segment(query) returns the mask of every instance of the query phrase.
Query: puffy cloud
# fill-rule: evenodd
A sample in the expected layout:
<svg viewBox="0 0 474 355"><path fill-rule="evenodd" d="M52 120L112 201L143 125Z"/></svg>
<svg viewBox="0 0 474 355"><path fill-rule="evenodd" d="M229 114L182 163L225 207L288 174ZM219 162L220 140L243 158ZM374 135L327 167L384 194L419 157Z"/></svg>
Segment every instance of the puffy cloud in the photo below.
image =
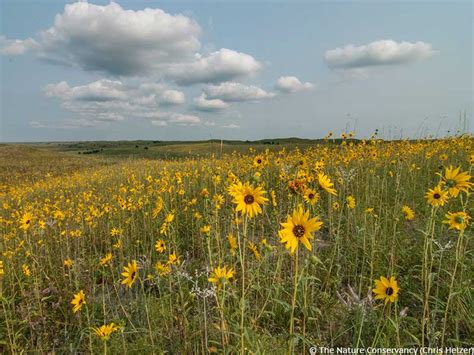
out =
<svg viewBox="0 0 474 355"><path fill-rule="evenodd" d="M159 101L160 104L167 105L182 105L185 101L185 94L181 91L176 90L172 89L167 89L167 86L162 83L146 82L141 84L140 84L138 88L138 92L142 94L146 94L155 95Z"/></svg>
<svg viewBox="0 0 474 355"><path fill-rule="evenodd" d="M218 85L211 85L204 88L204 92L209 99L218 99L229 102L257 101L274 97L275 95L274 93L270 93L258 87L254 86L250 86L244 85L240 83L234 82L225 82Z"/></svg>
<svg viewBox="0 0 474 355"><path fill-rule="evenodd" d="M301 91L306 91L314 89L314 85L308 82L303 83L297 78L293 76L283 76L278 79L276 86L276 89L283 93L293 93Z"/></svg>
<svg viewBox="0 0 474 355"><path fill-rule="evenodd" d="M431 56L434 52L431 44L423 42L396 42L392 40L379 40L365 45L357 46L351 44L344 47L326 51L324 57L329 67L335 70L347 70L385 65L393 65L406 63L425 58Z"/></svg>
<svg viewBox="0 0 474 355"><path fill-rule="evenodd" d="M47 97L57 97L64 100L93 101L100 101L124 100L127 98L126 89L120 81L113 81L105 79L102 79L83 86L70 87L67 82L63 81L57 84L50 84L45 87L44 91Z"/></svg>
<svg viewBox="0 0 474 355"><path fill-rule="evenodd" d="M204 57L198 54L193 62L176 63L168 67L167 72L167 76L174 80L181 85L189 85L199 83L216 83L234 79L240 77L250 75L259 70L263 66L258 61L251 56L247 54L223 48Z"/></svg>
<svg viewBox="0 0 474 355"><path fill-rule="evenodd" d="M52 27L41 33L41 50L44 57L51 61L78 66L86 70L99 71L115 75L140 75L150 73L164 63L169 63L186 58L191 58L200 46L199 37L201 30L197 23L184 15L171 15L160 9L126 10L116 3L112 2L104 6L96 5L81 1L66 5L63 13L56 16Z"/></svg>
<svg viewBox="0 0 474 355"><path fill-rule="evenodd" d="M185 101L185 96L183 92L176 90L165 90L160 96L160 103L164 104L165 105L180 105L184 103Z"/></svg>
<svg viewBox="0 0 474 355"><path fill-rule="evenodd" d="M123 101L75 101L63 101L61 107L66 110L80 115L81 119L93 121L110 122L123 121L128 116L136 110L140 108L140 106Z"/></svg>
<svg viewBox="0 0 474 355"><path fill-rule="evenodd" d="M91 4L85 1L80 1L65 6L63 13L57 14L52 27L41 32L38 42L31 39L23 40L10 40L0 37L0 54L20 55L30 48L37 49L39 56L50 63L74 66L87 71L96 71L115 76L141 76L168 77L183 86L197 83L216 83L252 74L261 68L261 64L250 55L224 48L207 55L199 54L201 29L197 22L190 18L181 14L171 15L160 9L147 8L143 10L125 10L119 4L112 2L104 6ZM180 99L175 94L169 103Z"/></svg>
<svg viewBox="0 0 474 355"><path fill-rule="evenodd" d="M152 124L158 126L166 126L170 123L174 123L178 125L185 126L192 126L201 124L202 122L201 118L197 116L193 115L179 113L173 112L162 112L157 111L153 112L145 113L139 117L150 118Z"/></svg>
<svg viewBox="0 0 474 355"><path fill-rule="evenodd" d="M5 37L0 35L0 54L5 55L11 56L15 56L24 54L28 51L33 49L37 49L39 47L38 43L34 40L30 38L23 40L10 40Z"/></svg>
<svg viewBox="0 0 474 355"><path fill-rule="evenodd" d="M184 95L181 91L168 89L162 83L142 83L138 85L127 85L119 81L103 79L84 85L71 86L65 81L55 84L49 84L43 89L46 96L61 99L63 109L79 114L82 120L93 122L111 122L124 120L127 117L152 117L160 105L179 105L184 103ZM177 114L166 113L166 122L179 124L184 123L190 123L193 118L195 120L191 123L197 123L195 118L176 116Z"/></svg>
<svg viewBox="0 0 474 355"><path fill-rule="evenodd" d="M200 96L194 99L194 107L198 110L200 111L211 112L221 111L229 107L230 105L222 100L218 99L207 99L206 95L203 92Z"/></svg>
<svg viewBox="0 0 474 355"><path fill-rule="evenodd" d="M70 87L67 82L63 81L56 84L49 84L44 89L46 96L59 98L65 101L81 101L96 102L119 101L140 105L155 106L159 104L178 105L184 103L185 99L184 93L177 90L166 89L166 85L153 83L142 83L137 87L126 85L119 81L105 79L101 79L85 85Z"/></svg>
<svg viewBox="0 0 474 355"><path fill-rule="evenodd" d="M169 117L168 120L169 122L176 123L183 125L194 125L198 124L202 122L200 118L197 116L193 115L176 113L172 113Z"/></svg>

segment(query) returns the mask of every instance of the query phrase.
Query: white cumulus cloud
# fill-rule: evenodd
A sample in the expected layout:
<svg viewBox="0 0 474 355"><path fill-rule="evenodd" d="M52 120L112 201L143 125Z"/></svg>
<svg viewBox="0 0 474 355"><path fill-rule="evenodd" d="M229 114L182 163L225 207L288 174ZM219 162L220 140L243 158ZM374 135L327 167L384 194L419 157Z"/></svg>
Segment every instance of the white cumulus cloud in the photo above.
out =
<svg viewBox="0 0 474 355"><path fill-rule="evenodd" d="M63 108L68 111L79 114L82 120L88 120L92 122L106 122L121 121L128 117L147 117L155 112L160 105L171 106L181 105L185 100L184 93L177 90L169 89L163 84L159 83L147 82L136 85L125 84L120 81L114 80L102 79L84 85L70 86L67 82L63 81L55 84L49 84L44 89L45 96L59 99ZM171 115L171 113L166 113L167 118L166 122L180 124L185 118Z"/></svg>
<svg viewBox="0 0 474 355"><path fill-rule="evenodd" d="M315 86L313 84L308 82L302 83L297 77L293 76L283 76L278 79L276 86L276 89L283 93L294 93L296 92L312 90Z"/></svg>
<svg viewBox="0 0 474 355"><path fill-rule="evenodd" d="M219 99L223 101L230 102L257 101L274 97L275 95L274 93L268 92L256 86L250 86L235 82L225 82L218 85L212 85L206 86L203 90L208 99Z"/></svg>
<svg viewBox="0 0 474 355"><path fill-rule="evenodd" d="M351 44L341 48L337 48L326 51L324 57L329 67L335 70L341 69L341 70L373 67L374 66L402 64L426 58L432 55L434 52L431 44L423 42L398 42L391 40L378 40L365 45L357 46Z"/></svg>
<svg viewBox="0 0 474 355"><path fill-rule="evenodd" d="M40 41L42 56L51 61L78 66L86 70L99 71L115 75L141 75L151 72L164 63L169 63L186 58L191 58L200 46L199 37L201 30L197 23L184 15L171 15L160 9L126 10L116 3L112 2L105 6L97 5L82 1L66 5L63 13L56 15L53 26L42 32Z"/></svg>
<svg viewBox="0 0 474 355"><path fill-rule="evenodd" d="M157 111L153 112L145 113L139 117L149 118L152 124L158 126L167 126L170 122L181 126L193 126L201 124L202 122L201 118L195 115L185 114L173 112L164 112Z"/></svg>
<svg viewBox="0 0 474 355"><path fill-rule="evenodd" d="M204 93L203 92L200 96L194 99L194 105L197 110L207 112L214 112L221 111L229 107L230 105L222 100L220 99L208 99Z"/></svg>
<svg viewBox="0 0 474 355"><path fill-rule="evenodd" d="M160 96L160 103L167 105L180 105L184 103L185 101L185 96L183 92L176 90L165 90Z"/></svg>
<svg viewBox="0 0 474 355"><path fill-rule="evenodd" d="M183 125L195 125L201 123L202 121L200 117L194 115L177 113L173 113L168 117L168 121L173 123L177 123Z"/></svg>
<svg viewBox="0 0 474 355"><path fill-rule="evenodd" d="M181 63L176 63L168 67L168 77L174 80L181 85L189 85L199 83L216 83L229 80L236 78L253 74L261 68L263 65L250 55L225 48L223 48L218 51L213 52L207 56L203 56L197 54L194 61Z"/></svg>
<svg viewBox="0 0 474 355"><path fill-rule="evenodd" d="M249 54L223 48L209 54L201 54L201 28L197 22L188 16L180 14L170 14L158 8L146 8L142 10L126 10L116 3L111 1L108 5L97 5L82 1L66 5L63 12L56 15L53 25L39 34L38 42L32 39L22 40L11 40L0 36L0 54L19 55L24 53L29 49L35 48L39 57L50 63L77 67L87 71L103 73L110 76L144 76L158 78L168 78L181 85L188 85L198 83L217 83L252 74L260 69L262 64ZM179 100L175 94L170 103Z"/></svg>
<svg viewBox="0 0 474 355"><path fill-rule="evenodd" d="M15 39L17 40L12 40L8 39L4 36L0 35L0 54L10 56L15 56L25 54L27 51L36 49L40 46L36 41L30 38L23 40Z"/></svg>
<svg viewBox="0 0 474 355"><path fill-rule="evenodd" d="M44 90L47 97L57 97L63 100L94 101L100 101L98 102L117 100L123 100L127 99L126 89L120 81L115 81L103 79L88 84L74 87L70 87L67 82L63 81L56 84L48 84Z"/></svg>

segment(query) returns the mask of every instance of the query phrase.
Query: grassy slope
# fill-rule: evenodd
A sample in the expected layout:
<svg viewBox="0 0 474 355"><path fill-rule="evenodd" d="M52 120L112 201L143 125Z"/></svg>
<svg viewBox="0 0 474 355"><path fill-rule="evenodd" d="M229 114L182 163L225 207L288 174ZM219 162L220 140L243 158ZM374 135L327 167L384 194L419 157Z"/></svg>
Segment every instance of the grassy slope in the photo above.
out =
<svg viewBox="0 0 474 355"><path fill-rule="evenodd" d="M278 150L283 148L292 149L298 147L303 148L323 142L322 140L314 140L294 138L283 138L281 139L267 139L255 141L249 141L227 140L222 141L222 146L220 140L192 141L106 141L72 142L30 143L22 146L32 149L40 149L44 151L69 153L91 157L92 156L123 158L135 157L153 159L174 159L178 158L203 156L207 157L213 154L217 155L221 153L230 153L234 151L242 152L246 152L251 148L257 151L263 151L266 149ZM21 145L5 145L0 147L0 151L3 147L18 147Z"/></svg>
<svg viewBox="0 0 474 355"><path fill-rule="evenodd" d="M40 148L32 145L21 145L14 144L10 145L0 145L0 185L7 185L17 183L19 179L23 182L32 182L42 178L48 174L53 175L61 175L100 165L109 164L104 158L90 155L73 155L58 151Z"/></svg>

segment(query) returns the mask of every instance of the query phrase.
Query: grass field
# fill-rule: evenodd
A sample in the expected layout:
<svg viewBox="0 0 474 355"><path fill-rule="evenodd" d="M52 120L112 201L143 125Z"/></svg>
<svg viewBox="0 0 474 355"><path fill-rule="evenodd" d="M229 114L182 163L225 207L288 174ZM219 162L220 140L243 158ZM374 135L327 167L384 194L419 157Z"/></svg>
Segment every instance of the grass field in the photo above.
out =
<svg viewBox="0 0 474 355"><path fill-rule="evenodd" d="M395 347L466 347L474 344L473 244L471 218L474 208L469 198L474 157L474 140L468 136L435 140L401 141L329 139L317 141L289 139L252 142L100 142L50 143L0 146L0 298L0 353L183 353L309 353L310 346Z"/></svg>

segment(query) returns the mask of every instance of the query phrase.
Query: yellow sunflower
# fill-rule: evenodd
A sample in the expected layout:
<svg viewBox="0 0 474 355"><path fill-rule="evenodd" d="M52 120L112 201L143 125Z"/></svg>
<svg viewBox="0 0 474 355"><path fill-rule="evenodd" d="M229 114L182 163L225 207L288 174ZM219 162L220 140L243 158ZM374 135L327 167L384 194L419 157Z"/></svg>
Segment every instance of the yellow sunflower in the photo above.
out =
<svg viewBox="0 0 474 355"><path fill-rule="evenodd" d="M351 209L354 209L356 206L356 201L354 197L352 196L348 196L346 199L347 207Z"/></svg>
<svg viewBox="0 0 474 355"><path fill-rule="evenodd" d="M166 246L164 240L159 239L155 244L155 249L157 252L162 253L166 250Z"/></svg>
<svg viewBox="0 0 474 355"><path fill-rule="evenodd" d="M209 192L207 188L203 188L200 193L201 196L205 198L207 198L209 194Z"/></svg>
<svg viewBox="0 0 474 355"><path fill-rule="evenodd" d="M169 213L165 218L164 222L167 223L171 223L174 219L174 215L173 213Z"/></svg>
<svg viewBox="0 0 474 355"><path fill-rule="evenodd" d="M31 223L34 217L31 213L27 212L22 216L22 217L20 220L20 228L25 231L27 231L31 225Z"/></svg>
<svg viewBox="0 0 474 355"><path fill-rule="evenodd" d="M231 278L234 276L234 270L231 268L227 269L226 265L223 267L217 267L213 269L209 278L208 279L209 282L217 284L218 286L219 287L225 283Z"/></svg>
<svg viewBox="0 0 474 355"><path fill-rule="evenodd" d="M158 261L155 265L155 268L159 275L161 276L165 276L171 272L171 266L168 264L162 263Z"/></svg>
<svg viewBox="0 0 474 355"><path fill-rule="evenodd" d="M180 261L180 257L177 256L176 252L174 252L169 255L167 263L169 264L167 265L172 265L176 264L179 265Z"/></svg>
<svg viewBox="0 0 474 355"><path fill-rule="evenodd" d="M268 200L267 198L262 196L267 192L260 187L254 188L252 184L246 183L238 187L231 187L235 193L233 202L236 204L236 211L240 211L244 214L248 214L250 218L262 213L261 205L264 205Z"/></svg>
<svg viewBox="0 0 474 355"><path fill-rule="evenodd" d="M31 275L31 271L28 265L27 264L23 264L22 267L22 271L25 276L30 277Z"/></svg>
<svg viewBox="0 0 474 355"><path fill-rule="evenodd" d="M77 294L75 294L71 303L73 306L73 313L77 313L81 308L85 303L86 305L85 297L85 293L81 289Z"/></svg>
<svg viewBox="0 0 474 355"><path fill-rule="evenodd" d="M313 205L317 203L320 197L320 194L314 190L312 189L306 189L304 196L304 199L308 204Z"/></svg>
<svg viewBox="0 0 474 355"><path fill-rule="evenodd" d="M402 207L402 212L404 215L406 220L413 220L415 216L415 214L413 210L408 206L406 206L406 205Z"/></svg>
<svg viewBox="0 0 474 355"><path fill-rule="evenodd" d="M210 235L211 230L211 226L209 225L205 225L200 228L200 232L205 235Z"/></svg>
<svg viewBox="0 0 474 355"><path fill-rule="evenodd" d="M112 323L98 327L93 327L94 332L101 340L105 341L109 339L111 334L116 331L120 329L120 327L116 325L112 322Z"/></svg>
<svg viewBox="0 0 474 355"><path fill-rule="evenodd" d="M449 225L449 229L455 229L461 231L465 229L468 225L469 223L470 217L467 213L463 212L449 212L445 215L446 219L442 222Z"/></svg>
<svg viewBox="0 0 474 355"><path fill-rule="evenodd" d="M325 164L324 160L319 160L321 161L317 161L314 165L314 169L317 171L319 171L323 169L325 165Z"/></svg>
<svg viewBox="0 0 474 355"><path fill-rule="evenodd" d="M460 172L460 167L454 168L451 166L445 170L445 174L443 177L443 181L448 189L449 193L452 197L457 197L460 192L469 192L469 190L473 184L468 181L472 178L468 172Z"/></svg>
<svg viewBox="0 0 474 355"><path fill-rule="evenodd" d="M304 211L301 206L293 211L292 215L287 217L287 222L280 223L283 229L279 231L280 241L281 243L285 244L285 248L290 250L290 253L293 254L298 246L299 241L309 250L313 250L309 240L313 238L312 232L319 230L323 223L315 217L310 219L309 216L309 211Z"/></svg>
<svg viewBox="0 0 474 355"><path fill-rule="evenodd" d="M247 245L248 245L248 247L252 252L255 258L259 261L261 260L261 256L260 252L259 252L256 244L251 241L249 241Z"/></svg>
<svg viewBox="0 0 474 355"><path fill-rule="evenodd" d="M124 272L121 274L124 278L121 283L122 284L126 285L127 287L131 288L133 284L136 280L138 277L138 271L137 264L135 260L134 260L130 263L128 263L128 266L124 266Z"/></svg>
<svg viewBox="0 0 474 355"><path fill-rule="evenodd" d="M162 210L164 205L163 201L161 197L160 196L156 202L155 207L152 212L152 217L156 219Z"/></svg>
<svg viewBox="0 0 474 355"><path fill-rule="evenodd" d="M333 187L333 184L328 176L323 173L319 173L318 176L318 182L320 187L327 192L336 196L337 192Z"/></svg>
<svg viewBox="0 0 474 355"><path fill-rule="evenodd" d="M63 263L64 266L70 268L73 264L74 263L72 259L68 258L64 260Z"/></svg>
<svg viewBox="0 0 474 355"><path fill-rule="evenodd" d="M237 196L242 189L243 191L244 186L241 181L237 181L233 183L227 188L227 190L228 194L233 197L235 198L236 194Z"/></svg>
<svg viewBox="0 0 474 355"><path fill-rule="evenodd" d="M382 275L380 280L375 280L375 288L372 290L376 296L375 297L376 300L380 299L385 301L386 305L389 301L393 303L398 297L399 288L396 280L393 276L388 279Z"/></svg>
<svg viewBox="0 0 474 355"><path fill-rule="evenodd" d="M302 157L298 160L297 165L300 169L306 170L307 168L307 159L304 157Z"/></svg>
<svg viewBox="0 0 474 355"><path fill-rule="evenodd" d="M108 265L113 257L112 253L107 253L104 257L100 259L99 264L100 266L104 266Z"/></svg>
<svg viewBox="0 0 474 355"><path fill-rule="evenodd" d="M429 189L427 193L426 192L425 197L432 206L442 206L446 203L449 198L448 191L444 190L443 190L441 185L437 185L434 189Z"/></svg>
<svg viewBox="0 0 474 355"><path fill-rule="evenodd" d="M262 155L258 155L254 157L253 162L253 166L257 168L263 167L267 163L265 157Z"/></svg>
<svg viewBox="0 0 474 355"><path fill-rule="evenodd" d="M112 228L110 233L112 237L118 236L123 232L120 229L116 228Z"/></svg>

